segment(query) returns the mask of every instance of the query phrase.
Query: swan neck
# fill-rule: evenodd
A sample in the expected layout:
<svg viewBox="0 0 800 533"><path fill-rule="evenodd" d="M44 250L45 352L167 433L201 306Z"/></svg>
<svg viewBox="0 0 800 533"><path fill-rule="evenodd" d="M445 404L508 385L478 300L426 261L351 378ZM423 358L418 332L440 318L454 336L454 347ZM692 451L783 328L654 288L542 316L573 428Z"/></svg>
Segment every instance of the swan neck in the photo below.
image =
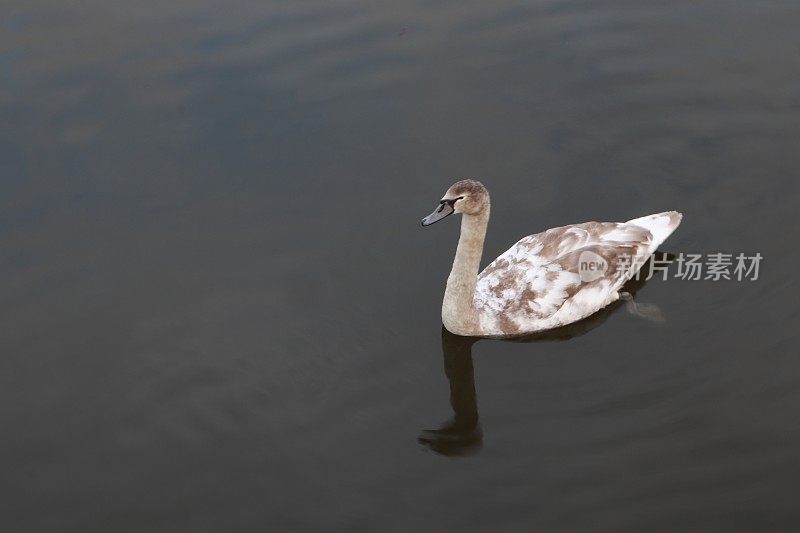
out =
<svg viewBox="0 0 800 533"><path fill-rule="evenodd" d="M478 333L478 325L477 314L474 304L474 296L489 216L490 209L488 205L477 215L463 215L462 219L460 236L451 272L447 282L442 311L442 317L445 327L453 333L460 335L474 335Z"/></svg>

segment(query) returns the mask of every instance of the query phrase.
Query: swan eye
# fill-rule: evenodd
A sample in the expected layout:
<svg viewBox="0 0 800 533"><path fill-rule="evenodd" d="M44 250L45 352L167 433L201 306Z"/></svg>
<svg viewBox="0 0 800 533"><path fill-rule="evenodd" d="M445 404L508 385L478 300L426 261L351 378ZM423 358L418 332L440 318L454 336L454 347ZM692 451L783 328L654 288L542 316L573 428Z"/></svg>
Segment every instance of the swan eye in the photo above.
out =
<svg viewBox="0 0 800 533"><path fill-rule="evenodd" d="M454 206L455 202L464 198L463 196L460 196L454 199L444 199L440 201L440 205L442 205L442 206L446 204L452 207Z"/></svg>

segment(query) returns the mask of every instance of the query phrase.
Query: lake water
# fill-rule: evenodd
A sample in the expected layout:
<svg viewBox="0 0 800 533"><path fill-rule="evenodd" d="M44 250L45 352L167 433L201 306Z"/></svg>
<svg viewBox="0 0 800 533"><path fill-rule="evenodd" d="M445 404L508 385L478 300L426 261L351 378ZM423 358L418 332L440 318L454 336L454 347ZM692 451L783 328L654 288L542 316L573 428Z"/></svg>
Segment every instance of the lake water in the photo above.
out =
<svg viewBox="0 0 800 533"><path fill-rule="evenodd" d="M800 7L795 0L747 2L713 0L367 1L253 2L88 0L79 2L5 0L0 19L0 442L0 513L4 531L672 531L797 530L800 524L800 359L798 353L800 103ZM669 253L761 253L763 259L757 281L651 280L637 289L636 300L659 305L666 322L647 322L615 306L579 326L527 342L477 341L442 334L439 308L460 225L455 217L423 230L419 223L455 179L477 177L491 190L493 207L484 265L523 235L586 220L624 220L672 208L684 213L683 224L661 249Z"/></svg>

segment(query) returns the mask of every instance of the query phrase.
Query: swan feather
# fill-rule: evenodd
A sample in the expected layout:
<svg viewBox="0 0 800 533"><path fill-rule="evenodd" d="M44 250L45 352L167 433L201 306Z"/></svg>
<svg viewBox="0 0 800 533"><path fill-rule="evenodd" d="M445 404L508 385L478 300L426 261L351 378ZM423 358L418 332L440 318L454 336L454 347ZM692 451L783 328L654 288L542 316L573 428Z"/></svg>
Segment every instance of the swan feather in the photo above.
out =
<svg viewBox="0 0 800 533"><path fill-rule="evenodd" d="M478 276L474 299L481 336L500 337L516 336L561 326L585 318L619 298L619 290L625 282L631 279L657 248L681 222L682 214L670 211L619 223L603 222L589 222L555 228L521 239L484 269ZM579 269L580 257L587 251L602 257L607 266L601 276L590 280L582 279Z"/></svg>

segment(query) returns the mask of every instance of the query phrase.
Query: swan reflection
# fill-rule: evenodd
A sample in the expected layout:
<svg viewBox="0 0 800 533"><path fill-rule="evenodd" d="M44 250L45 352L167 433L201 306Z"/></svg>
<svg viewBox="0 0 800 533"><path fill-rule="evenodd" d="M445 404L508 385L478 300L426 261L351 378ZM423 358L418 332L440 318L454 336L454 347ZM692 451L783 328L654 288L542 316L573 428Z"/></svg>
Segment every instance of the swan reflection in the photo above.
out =
<svg viewBox="0 0 800 533"><path fill-rule="evenodd" d="M445 373L450 385L450 401L453 411L453 418L437 429L423 430L418 439L420 443L428 447L434 452L449 456L468 455L479 450L482 444L482 431L480 427L474 381L474 374L471 350L473 344L481 339L473 337L464 337L452 334L443 327L441 338Z"/></svg>

